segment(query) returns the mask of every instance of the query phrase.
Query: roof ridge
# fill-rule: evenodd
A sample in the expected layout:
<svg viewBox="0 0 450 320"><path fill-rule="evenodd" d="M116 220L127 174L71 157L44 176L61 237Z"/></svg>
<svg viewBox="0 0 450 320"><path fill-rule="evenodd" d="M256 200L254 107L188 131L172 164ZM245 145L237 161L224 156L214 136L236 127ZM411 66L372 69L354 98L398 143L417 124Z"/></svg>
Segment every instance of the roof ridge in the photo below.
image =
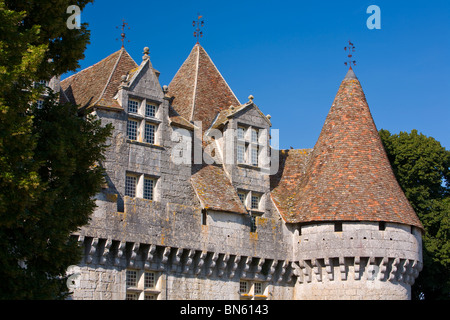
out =
<svg viewBox="0 0 450 320"><path fill-rule="evenodd" d="M194 87L193 92L192 103L191 114L189 120L189 121L193 121L193 119L195 107L196 94L197 90L198 76L199 64L200 54L199 45L197 44L194 46L197 47L197 55L195 72Z"/></svg>
<svg viewBox="0 0 450 320"><path fill-rule="evenodd" d="M120 60L124 51L125 51L124 47L123 46L120 50L120 53L113 68L112 69L108 79L102 91L97 100L94 104L96 104L101 100L104 95L109 84L115 71Z"/></svg>

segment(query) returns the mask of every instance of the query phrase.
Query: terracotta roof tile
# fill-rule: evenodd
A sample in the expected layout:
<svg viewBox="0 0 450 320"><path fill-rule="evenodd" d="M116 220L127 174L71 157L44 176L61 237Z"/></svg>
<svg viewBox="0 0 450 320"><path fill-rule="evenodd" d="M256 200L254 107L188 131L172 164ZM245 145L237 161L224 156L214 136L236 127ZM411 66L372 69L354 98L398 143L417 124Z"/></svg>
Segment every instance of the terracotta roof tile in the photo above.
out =
<svg viewBox="0 0 450 320"><path fill-rule="evenodd" d="M120 83L122 75L126 75L131 70L137 67L137 65L124 48L122 48L99 62L61 81L61 87L70 101L75 104L78 104L82 108L90 107L96 105L105 107L122 108L113 97L117 93Z"/></svg>
<svg viewBox="0 0 450 320"><path fill-rule="evenodd" d="M393 222L415 226L423 228L418 218L401 189L394 175L372 117L362 87L351 69L350 76L346 76L342 82L325 122L318 140L312 152L304 174L299 180L296 193L292 195L292 206L285 204L280 209L288 222L335 221L380 221Z"/></svg>
<svg viewBox="0 0 450 320"><path fill-rule="evenodd" d="M202 121L202 130L206 131L221 110L228 108L232 105L239 106L240 103L216 67L204 49L198 44L196 44L187 58L176 74L169 86L169 95L174 96L173 107L181 116L190 121Z"/></svg>
<svg viewBox="0 0 450 320"><path fill-rule="evenodd" d="M272 199L285 221L290 221L296 218L296 201L296 195L299 190L300 183L305 173L306 165L312 151L312 149L292 149L288 150L279 150L279 171L274 175L270 176L271 194Z"/></svg>
<svg viewBox="0 0 450 320"><path fill-rule="evenodd" d="M192 175L191 182L203 208L211 210L231 212L235 213L246 214L247 212L239 198L236 190L232 185L229 179L226 175L222 167L211 165L201 167L201 169Z"/></svg>

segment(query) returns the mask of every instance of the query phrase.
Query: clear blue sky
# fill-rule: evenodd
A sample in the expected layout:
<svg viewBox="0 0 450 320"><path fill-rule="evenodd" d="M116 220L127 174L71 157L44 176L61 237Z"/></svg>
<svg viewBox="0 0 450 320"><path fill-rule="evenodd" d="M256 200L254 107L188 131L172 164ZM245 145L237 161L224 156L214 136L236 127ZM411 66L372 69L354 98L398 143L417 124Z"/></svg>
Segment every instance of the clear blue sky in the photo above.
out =
<svg viewBox="0 0 450 320"><path fill-rule="evenodd" d="M384 128L394 133L415 129L438 140L446 149L450 148L450 0L414 1L349 0L331 1L233 1L189 1L97 0L82 12L80 21L88 23L91 31L91 43L85 52L86 59L80 62L82 70L121 48L120 30L116 28L125 18L129 25L125 47L137 63L141 62L143 48L148 45L153 66L161 72L160 85L168 85L196 42L193 36L192 22L200 12L205 21L201 43L241 102L246 103L250 94L254 96L254 101L264 113L272 116L273 128L280 129L280 148L313 148L327 114L347 69L344 63L346 56L343 49L349 39L355 44L357 65L354 69L361 83L378 129ZM370 15L366 13L367 7L373 4L381 8L381 30L369 30L365 24Z"/></svg>

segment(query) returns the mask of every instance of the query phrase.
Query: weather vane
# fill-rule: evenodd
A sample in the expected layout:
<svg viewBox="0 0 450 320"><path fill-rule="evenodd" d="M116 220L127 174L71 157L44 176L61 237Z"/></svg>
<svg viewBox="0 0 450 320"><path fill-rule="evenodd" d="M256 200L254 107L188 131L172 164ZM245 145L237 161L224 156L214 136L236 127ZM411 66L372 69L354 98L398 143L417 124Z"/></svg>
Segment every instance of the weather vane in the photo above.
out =
<svg viewBox="0 0 450 320"><path fill-rule="evenodd" d="M353 63L353 66L357 65L355 60L352 60L352 53L355 52L355 47L351 41L349 39L349 45L344 48L345 51L348 52L347 58L348 56L348 61L343 63L346 64L344 65L351 67Z"/></svg>
<svg viewBox="0 0 450 320"><path fill-rule="evenodd" d="M128 23L125 22L125 19L122 19L122 23L123 21L121 28L122 31L121 36L122 48L124 48L124 42L126 37L125 30L125 26L126 28L127 26L129 30ZM116 26L117 30L119 27L120 26ZM118 38L115 39L118 40ZM128 42L130 42L129 39Z"/></svg>
<svg viewBox="0 0 450 320"><path fill-rule="evenodd" d="M197 38L197 44L199 44L199 37L200 39L203 35L203 32L199 29L204 26L204 20L200 20L204 17L198 14L198 17L196 22L194 19L193 23L193 27L197 27L196 28L194 32L194 37Z"/></svg>

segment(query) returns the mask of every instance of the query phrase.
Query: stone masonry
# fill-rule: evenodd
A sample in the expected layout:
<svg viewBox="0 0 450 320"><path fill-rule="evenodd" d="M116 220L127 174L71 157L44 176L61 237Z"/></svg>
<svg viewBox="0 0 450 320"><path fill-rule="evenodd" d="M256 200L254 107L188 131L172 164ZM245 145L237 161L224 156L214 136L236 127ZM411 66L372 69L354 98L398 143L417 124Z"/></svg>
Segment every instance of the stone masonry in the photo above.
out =
<svg viewBox="0 0 450 320"><path fill-rule="evenodd" d="M77 267L80 274L72 287L72 299L158 299L261 299L410 299L412 285L422 267L421 224L395 181L383 149L379 147L375 128L359 82L351 69L343 82L317 145L313 150L277 150L273 148L270 117L262 113L251 97L244 105L239 102L204 49L197 43L169 86L160 86L159 73L152 65L147 47L139 66L129 55L124 48L61 82L61 97L80 106L80 112L93 113L105 124L112 123L114 130L102 165L106 172L104 186L97 196L97 207L89 223L74 234L85 254ZM359 149L351 133L332 131L346 126L349 117L353 128L362 128L356 135L374 143L369 152ZM372 174L372 166L376 166L377 174Z"/></svg>

